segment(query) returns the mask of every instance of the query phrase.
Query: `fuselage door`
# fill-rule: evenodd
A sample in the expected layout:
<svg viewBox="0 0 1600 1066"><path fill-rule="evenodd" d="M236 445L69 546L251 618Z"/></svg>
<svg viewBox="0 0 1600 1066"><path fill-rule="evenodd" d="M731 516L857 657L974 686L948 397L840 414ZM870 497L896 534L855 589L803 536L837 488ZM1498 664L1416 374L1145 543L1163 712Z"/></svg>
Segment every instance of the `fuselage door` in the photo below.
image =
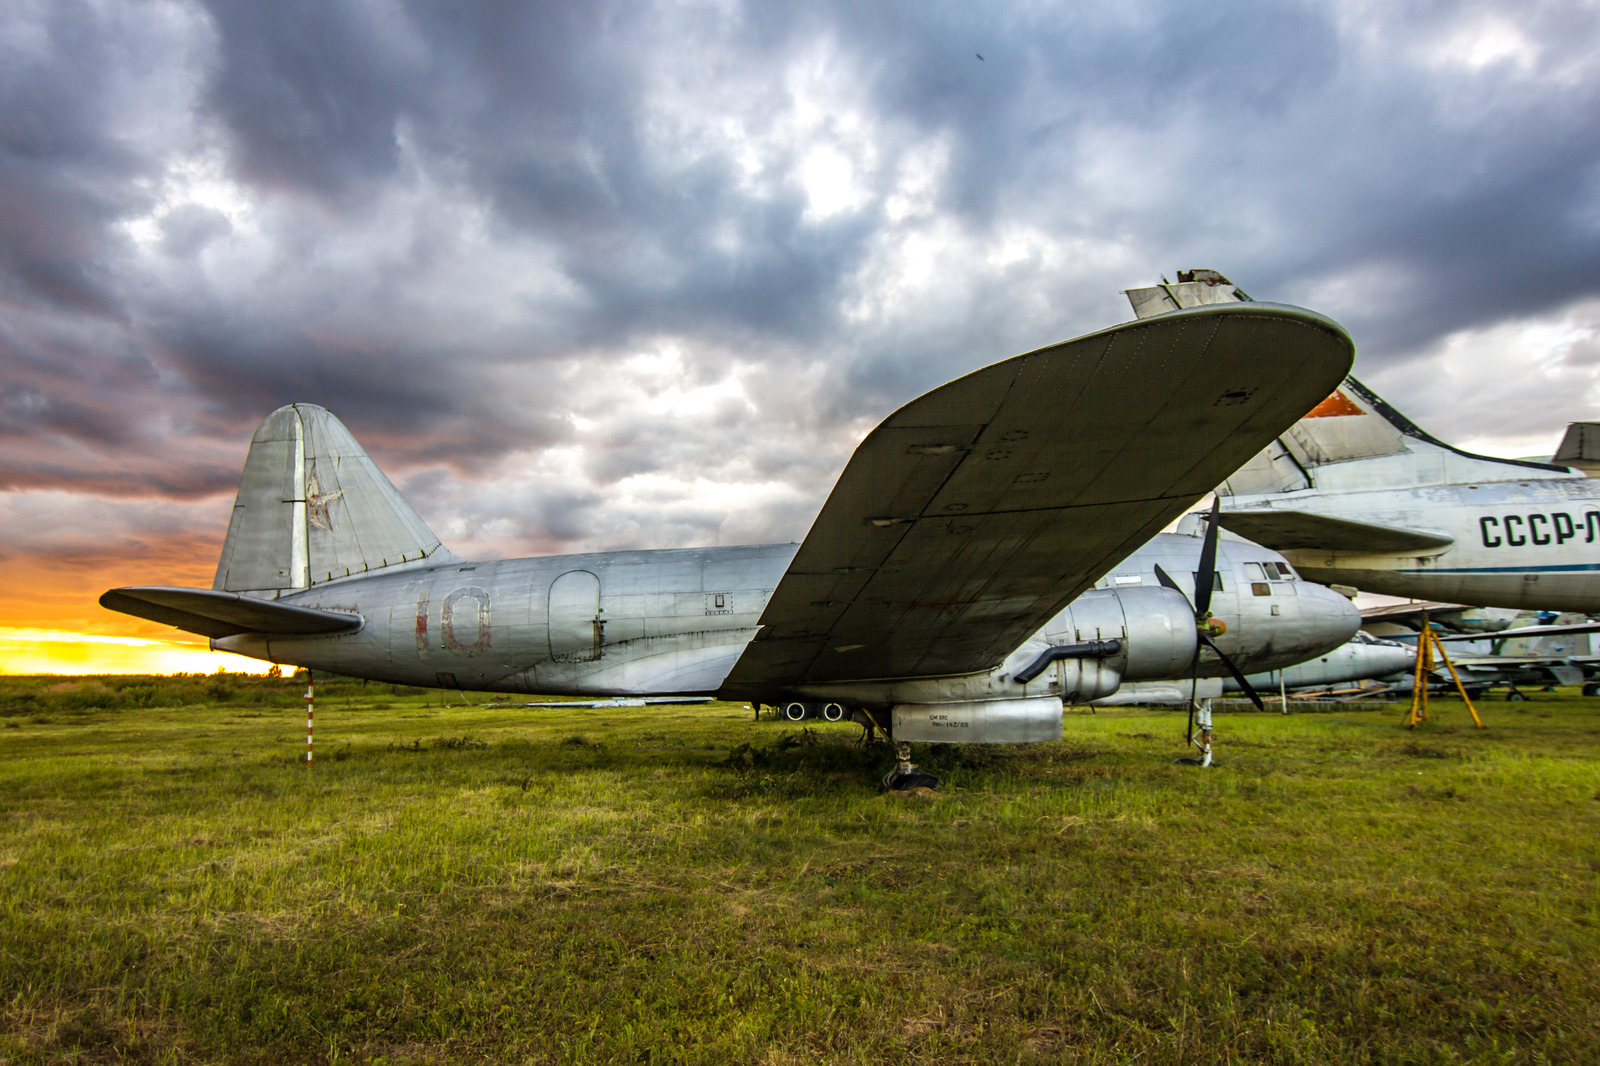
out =
<svg viewBox="0 0 1600 1066"><path fill-rule="evenodd" d="M551 585L548 602L548 635L551 659L560 662L587 662L597 660L602 652L604 620L600 616L600 582L596 575L587 571L573 571L560 575Z"/></svg>

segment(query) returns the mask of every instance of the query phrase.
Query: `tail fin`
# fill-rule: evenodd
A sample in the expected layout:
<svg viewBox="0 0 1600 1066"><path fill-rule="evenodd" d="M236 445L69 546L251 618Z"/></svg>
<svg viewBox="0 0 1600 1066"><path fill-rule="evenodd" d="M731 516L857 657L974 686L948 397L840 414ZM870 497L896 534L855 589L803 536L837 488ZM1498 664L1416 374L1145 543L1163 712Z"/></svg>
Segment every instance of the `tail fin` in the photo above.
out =
<svg viewBox="0 0 1600 1066"><path fill-rule="evenodd" d="M384 568L410 567L454 559L337 418L319 405L291 404L272 412L255 430L212 589L273 598L327 581Z"/></svg>
<svg viewBox="0 0 1600 1066"><path fill-rule="evenodd" d="M1468 453L1434 438L1351 376L1335 391L1225 481L1218 491L1223 495L1243 496L1318 488L1355 487L1344 485L1347 473L1357 478L1361 488L1404 487L1454 481L1489 481L1567 476L1567 467L1523 460L1502 459ZM1203 268L1178 272L1179 281L1125 291L1139 319L1206 304L1253 300L1218 271ZM1398 457L1387 463L1363 466L1359 475L1334 464ZM1427 456L1425 468L1411 456Z"/></svg>
<svg viewBox="0 0 1600 1066"><path fill-rule="evenodd" d="M1125 294L1129 299L1137 318L1145 318L1171 311L1210 304L1234 302L1251 302L1252 298L1216 270L1197 268L1192 270L1178 272L1179 282L1169 283L1164 277L1160 285L1126 290Z"/></svg>

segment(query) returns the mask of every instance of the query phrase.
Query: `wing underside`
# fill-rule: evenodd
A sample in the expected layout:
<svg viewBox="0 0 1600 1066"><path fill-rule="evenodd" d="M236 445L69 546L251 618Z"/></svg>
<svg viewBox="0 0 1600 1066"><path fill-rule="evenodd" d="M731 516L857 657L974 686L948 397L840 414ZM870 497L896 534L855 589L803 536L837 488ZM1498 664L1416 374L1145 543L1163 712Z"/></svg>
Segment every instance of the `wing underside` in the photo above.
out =
<svg viewBox="0 0 1600 1066"><path fill-rule="evenodd" d="M1379 525L1301 511L1270 509L1266 510L1224 510L1219 519L1221 525L1232 532L1278 551L1300 550L1304 549L1357 552L1363 554L1416 553L1437 553L1455 542L1450 536L1405 528Z"/></svg>
<svg viewBox="0 0 1600 1066"><path fill-rule="evenodd" d="M851 459L762 615L761 627L722 689L731 696L757 697L788 686L855 680L955 675L992 668L1043 623L1324 397L1350 368L1353 344L1334 322L1302 309L1256 303L1223 305L1131 323L994 364L924 395L896 412L866 438Z"/></svg>

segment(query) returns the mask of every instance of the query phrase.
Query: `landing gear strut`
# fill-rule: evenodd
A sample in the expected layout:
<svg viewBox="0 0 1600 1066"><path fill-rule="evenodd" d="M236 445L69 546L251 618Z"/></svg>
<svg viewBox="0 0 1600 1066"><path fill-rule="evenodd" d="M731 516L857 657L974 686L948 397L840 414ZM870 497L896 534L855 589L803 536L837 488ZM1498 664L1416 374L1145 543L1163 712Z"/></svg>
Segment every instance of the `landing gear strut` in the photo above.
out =
<svg viewBox="0 0 1600 1066"><path fill-rule="evenodd" d="M886 790L893 791L904 791L919 788L937 789L939 780L932 775L918 769L910 760L910 743L901 741L896 744L896 767L885 776L883 783Z"/></svg>
<svg viewBox="0 0 1600 1066"><path fill-rule="evenodd" d="M1213 733L1211 700L1200 701L1195 712L1195 731L1189 735L1189 742L1200 751L1199 757L1189 756L1181 757L1176 760L1176 764L1203 767L1209 767L1212 762L1212 743Z"/></svg>

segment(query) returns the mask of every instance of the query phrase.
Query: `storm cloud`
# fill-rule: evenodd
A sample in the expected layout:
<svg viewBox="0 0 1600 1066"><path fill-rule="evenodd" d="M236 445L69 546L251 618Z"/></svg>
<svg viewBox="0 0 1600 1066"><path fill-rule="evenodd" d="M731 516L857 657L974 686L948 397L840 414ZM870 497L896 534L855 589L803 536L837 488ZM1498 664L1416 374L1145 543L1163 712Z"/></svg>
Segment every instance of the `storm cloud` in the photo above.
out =
<svg viewBox="0 0 1600 1066"><path fill-rule="evenodd" d="M79 561L101 533L108 553L175 535L150 509L181 515L184 549L220 540L235 477L254 424L279 403L311 400L340 415L452 548L470 556L800 538L856 440L898 404L976 366L1129 318L1120 290L1193 265L1219 268L1258 298L1302 303L1342 319L1360 344L1359 374L1440 437L1512 453L1551 449L1567 420L1596 417L1600 275L1600 12L1585 4L1169 3L1094 5L726 2L466 5L390 0L19 2L0 12L0 483L9 565L27 565L43 498Z"/></svg>

